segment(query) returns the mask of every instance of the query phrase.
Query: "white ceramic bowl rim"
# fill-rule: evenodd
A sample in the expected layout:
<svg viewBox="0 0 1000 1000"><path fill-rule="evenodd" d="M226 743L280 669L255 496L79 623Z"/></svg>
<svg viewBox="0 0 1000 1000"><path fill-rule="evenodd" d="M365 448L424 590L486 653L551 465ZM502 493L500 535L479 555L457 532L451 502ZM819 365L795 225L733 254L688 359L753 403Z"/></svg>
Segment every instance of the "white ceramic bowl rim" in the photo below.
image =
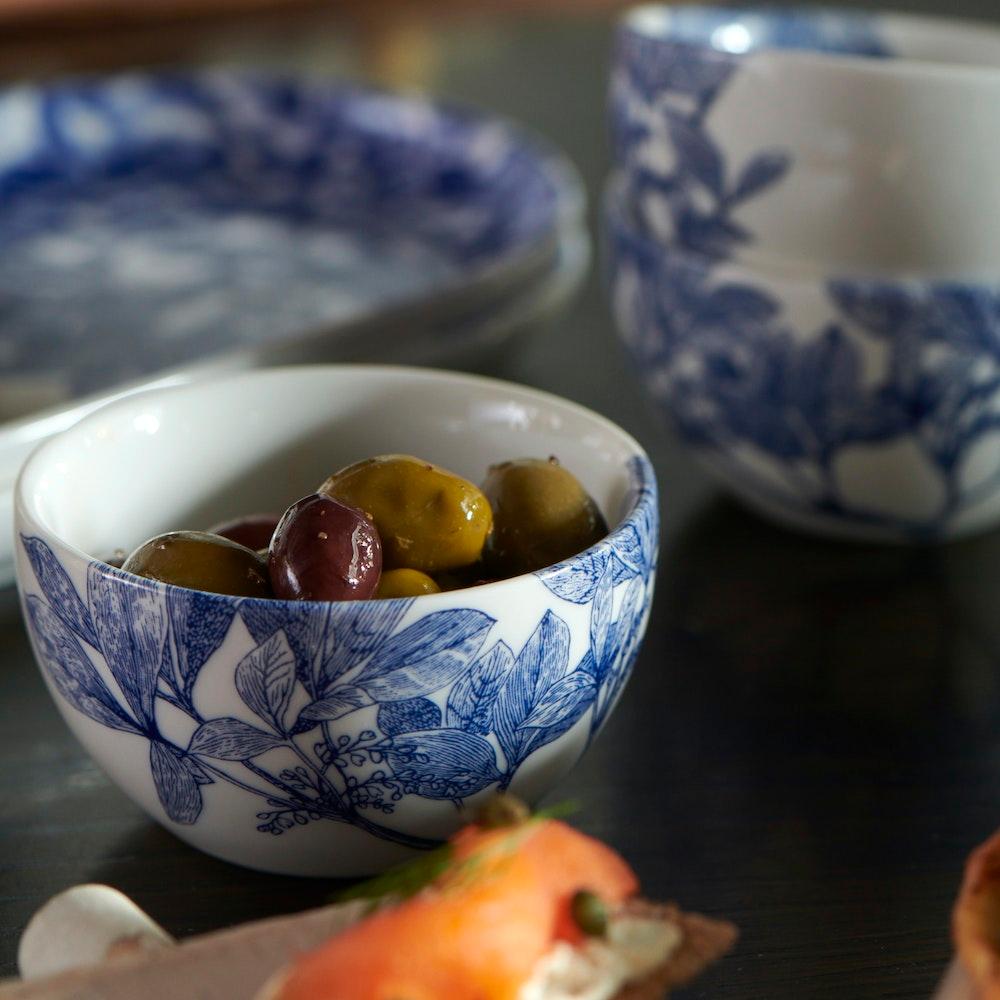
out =
<svg viewBox="0 0 1000 1000"><path fill-rule="evenodd" d="M651 42L660 41L709 50L725 58L740 60L753 56L779 57L783 64L805 66L818 62L845 72L874 77L899 76L912 81L921 78L940 79L951 76L983 84L1000 83L1000 30L989 22L888 12L819 7L802 7L747 9L690 5L671 6L659 3L646 3L628 10L619 20L619 30ZM787 15L824 16L842 18L844 22L861 24L875 19L882 24L896 26L934 40L937 32L947 30L967 32L971 35L989 35L997 47L997 63L959 62L940 57L899 54L876 55L815 49L806 46L756 45L748 38L750 44L737 50L725 47L712 40L719 30L717 24L709 34L699 38L687 28L673 35L670 25L670 15L685 12L734 16L751 15L758 20L778 20Z"/></svg>
<svg viewBox="0 0 1000 1000"><path fill-rule="evenodd" d="M651 461L642 446L629 434L607 418L581 405L551 393L498 379L437 369L387 365L352 365L305 365L260 369L224 377L153 389L114 401L88 415L75 425L39 445L24 463L15 485L15 514L25 528L41 531L57 539L66 550L83 560L101 563L101 559L62 538L37 516L31 503L29 485L54 448L65 438L138 403L203 391L206 385L258 379L270 374L323 369L349 370L363 379L366 375L417 372L446 384L477 385L514 391L522 398L582 418L617 439L631 455L630 482L624 512L605 537L587 549L561 562L531 573L463 589L481 592L513 587L528 576L546 580L572 564L599 560L628 544L638 524L656 517L657 486ZM140 577L106 564L105 572L145 589L164 594L188 589ZM295 604L304 609L322 607L328 602L288 602L277 598L238 598L264 606ZM458 591L453 590L411 598L381 599L415 601L429 607L437 600L451 602ZM210 598L234 601L232 596L193 590ZM363 601L344 601L341 605L364 605Z"/></svg>

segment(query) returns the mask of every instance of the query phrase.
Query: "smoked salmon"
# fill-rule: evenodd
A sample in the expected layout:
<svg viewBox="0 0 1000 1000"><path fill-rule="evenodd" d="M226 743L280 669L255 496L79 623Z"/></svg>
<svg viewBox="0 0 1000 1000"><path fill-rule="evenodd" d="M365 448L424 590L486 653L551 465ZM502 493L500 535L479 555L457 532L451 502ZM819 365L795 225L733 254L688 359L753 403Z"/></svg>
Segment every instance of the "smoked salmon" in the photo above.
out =
<svg viewBox="0 0 1000 1000"><path fill-rule="evenodd" d="M736 935L731 925L705 919L686 926L675 908L653 908L638 901L639 880L625 861L609 847L554 819L526 818L495 827L477 823L462 830L448 844L445 866L411 897L385 905L286 969L261 995L269 1000L539 1000L574 995L562 990L565 984L593 978L587 997L615 997L678 958L684 975L695 972L730 947ZM656 981L659 997L673 980L660 976Z"/></svg>

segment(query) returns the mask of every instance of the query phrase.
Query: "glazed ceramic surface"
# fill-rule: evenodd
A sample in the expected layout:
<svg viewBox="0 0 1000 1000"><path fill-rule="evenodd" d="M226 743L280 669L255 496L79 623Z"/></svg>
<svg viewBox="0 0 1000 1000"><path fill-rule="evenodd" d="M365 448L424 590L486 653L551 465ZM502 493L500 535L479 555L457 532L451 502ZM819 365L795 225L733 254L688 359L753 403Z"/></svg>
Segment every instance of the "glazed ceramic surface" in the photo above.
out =
<svg viewBox="0 0 1000 1000"><path fill-rule="evenodd" d="M0 421L228 351L250 352L288 342L408 303L517 289L516 281L541 274L554 258L563 227L577 224L582 202L576 175L562 158L503 121L430 103L319 80L267 78L219 72L123 76L8 88L0 92L0 307L5 336L0 364ZM399 341L415 323L401 322L390 328Z"/></svg>
<svg viewBox="0 0 1000 1000"><path fill-rule="evenodd" d="M640 219L661 241L681 244L702 254L794 268L803 262L856 274L874 271L983 279L993 275L1000 255L1000 233L993 222L1000 212L1000 109L1000 32L994 27L903 16L817 10L732 11L728 9L646 6L627 14L620 29L611 87L611 112L616 151Z"/></svg>
<svg viewBox="0 0 1000 1000"><path fill-rule="evenodd" d="M620 336L650 397L669 417L682 437L731 489L778 520L825 533L874 540L934 540L986 529L1000 519L1000 286L910 280L806 279L710 258L652 240L638 228L618 185L612 184L605 204L608 276Z"/></svg>
<svg viewBox="0 0 1000 1000"><path fill-rule="evenodd" d="M545 394L489 380L417 370L345 366L271 370L131 397L92 415L36 451L20 477L16 500L18 581L32 644L55 703L82 743L113 779L154 818L198 848L239 863L276 872L343 876L371 872L453 831L466 811L500 787L534 800L550 789L579 758L611 712L630 671L646 624L655 571L657 538L656 486L648 459L632 438L595 414ZM166 586L116 571L97 558L169 528L200 527L239 512L282 509L344 463L386 451L416 453L478 481L489 462L507 457L555 454L578 475L614 526L607 539L563 564L500 583L412 599L331 604L231 598Z"/></svg>

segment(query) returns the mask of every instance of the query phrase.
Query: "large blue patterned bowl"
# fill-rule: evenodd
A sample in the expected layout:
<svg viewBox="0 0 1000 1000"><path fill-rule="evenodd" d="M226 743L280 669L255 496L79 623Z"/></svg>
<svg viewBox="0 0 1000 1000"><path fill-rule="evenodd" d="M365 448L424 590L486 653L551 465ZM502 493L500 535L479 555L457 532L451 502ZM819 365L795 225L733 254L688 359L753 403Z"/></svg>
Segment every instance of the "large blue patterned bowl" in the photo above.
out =
<svg viewBox="0 0 1000 1000"><path fill-rule="evenodd" d="M742 10L652 4L634 9L621 22L611 83L611 117L617 157L641 220L659 238L709 255L758 262L810 261L821 270L912 272L960 277L993 273L1000 251L1000 231L992 222L1000 213L1000 140L1000 31L994 26L857 11L785 8Z"/></svg>
<svg viewBox="0 0 1000 1000"><path fill-rule="evenodd" d="M604 212L608 277L619 334L649 395L695 452L735 494L778 521L826 534L872 540L939 540L986 529L1000 520L1000 288L997 284L801 277L714 259L653 240L636 223L619 183L610 183Z"/></svg>
<svg viewBox="0 0 1000 1000"><path fill-rule="evenodd" d="M489 380L414 369L348 367L275 369L143 394L111 405L41 447L23 469L16 494L17 571L25 618L39 665L56 705L78 738L116 783L156 820L193 845L228 860L274 872L342 876L371 872L453 831L468 808L502 787L534 800L552 787L580 757L610 714L630 673L646 623L655 573L658 517L655 478L643 450L621 430L589 411L543 393ZM330 471L360 457L387 452L413 452L477 480L492 460L554 454L579 475L614 527L606 539L562 564L507 581L414 599L332 603L239 599L166 586L114 570L99 558L167 529L202 526L242 511L277 509L314 490Z"/></svg>

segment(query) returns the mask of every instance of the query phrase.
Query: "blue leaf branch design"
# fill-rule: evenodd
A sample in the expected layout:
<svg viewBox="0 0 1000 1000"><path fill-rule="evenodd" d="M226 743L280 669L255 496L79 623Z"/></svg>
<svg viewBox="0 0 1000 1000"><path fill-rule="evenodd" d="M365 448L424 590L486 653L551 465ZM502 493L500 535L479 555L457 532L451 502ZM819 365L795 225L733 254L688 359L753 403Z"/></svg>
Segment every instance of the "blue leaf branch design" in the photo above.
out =
<svg viewBox="0 0 1000 1000"><path fill-rule="evenodd" d="M544 692L521 725L522 729L550 730L568 720L576 720L591 703L596 695L596 682L591 673L581 669L573 672L557 681Z"/></svg>
<svg viewBox="0 0 1000 1000"><path fill-rule="evenodd" d="M433 612L384 642L353 680L354 685L364 688L374 701L400 701L428 695L444 687L466 670L471 660L476 656L495 620L484 613L473 609L463 609L456 611Z"/></svg>
<svg viewBox="0 0 1000 1000"><path fill-rule="evenodd" d="M596 662L603 662L608 652L609 634L612 621L613 587L613 570L610 562L596 586L591 609L590 626L591 652Z"/></svg>
<svg viewBox="0 0 1000 1000"><path fill-rule="evenodd" d="M155 588L129 582L125 584L98 563L91 563L88 573L88 599L101 650L112 674L133 711L147 729L154 730L153 704L157 683L157 670L150 667L162 664L167 633L167 618L162 597Z"/></svg>
<svg viewBox="0 0 1000 1000"><path fill-rule="evenodd" d="M371 602L359 612L342 612L338 615L336 605L330 605L334 609L331 627L337 637L332 652L325 660L320 671L319 690L326 691L343 676L361 664L384 645L412 604L412 600Z"/></svg>
<svg viewBox="0 0 1000 1000"><path fill-rule="evenodd" d="M341 685L326 696L308 704L301 710L294 728L295 733L305 732L316 727L319 723L334 721L362 708L375 704L372 700L362 689L348 685Z"/></svg>
<svg viewBox="0 0 1000 1000"><path fill-rule="evenodd" d="M200 754L216 759L234 761L247 761L280 747L288 745L282 737L276 736L235 718L230 717L210 720L202 724L192 735L188 748L190 754Z"/></svg>
<svg viewBox="0 0 1000 1000"><path fill-rule="evenodd" d="M557 596L567 601L581 605L590 603L598 582L604 574L609 556L605 548L599 547L589 552L582 553L570 560L538 574L545 586Z"/></svg>
<svg viewBox="0 0 1000 1000"><path fill-rule="evenodd" d="M567 673L569 653L569 629L565 622L552 612L547 611L541 622L522 649L496 703L494 717L494 729L508 763L508 774L512 773L528 754L527 744L532 734L524 729L525 722L550 688Z"/></svg>
<svg viewBox="0 0 1000 1000"><path fill-rule="evenodd" d="M780 181L790 169L792 159L786 151L770 150L756 155L745 165L732 191L727 198L728 204L732 205L748 199Z"/></svg>
<svg viewBox="0 0 1000 1000"><path fill-rule="evenodd" d="M484 736L492 732L494 711L497 699L515 663L515 658L509 646L501 640L475 662L468 672L459 679L450 691L446 708L446 721L448 726Z"/></svg>
<svg viewBox="0 0 1000 1000"><path fill-rule="evenodd" d="M481 737L455 729L437 729L424 732L412 732L395 738L384 746L383 751L395 775L407 789L429 798L459 800L481 791L489 785L501 781L503 776L496 765L494 749L491 744Z"/></svg>
<svg viewBox="0 0 1000 1000"><path fill-rule="evenodd" d="M154 739L150 744L150 765L153 779L159 800L169 818L178 824L190 825L196 822L201 812L203 804L200 786L211 781L207 774L172 746Z"/></svg>
<svg viewBox="0 0 1000 1000"><path fill-rule="evenodd" d="M231 603L200 592L179 588L170 588L166 600L170 631L168 658L172 669L169 673L172 686L185 705L190 706L191 691L200 670L222 643L236 614L235 608Z"/></svg>
<svg viewBox="0 0 1000 1000"><path fill-rule="evenodd" d="M69 577L48 545L40 538L21 535L21 541L40 587L47 599L50 607L76 635L93 647L98 647L98 640L89 612L78 595Z"/></svg>
<svg viewBox="0 0 1000 1000"><path fill-rule="evenodd" d="M56 614L39 596L32 594L27 597L26 606L34 638L43 666L62 697L79 711L96 722L119 731L142 734L145 730L123 710L110 692L64 619Z"/></svg>
<svg viewBox="0 0 1000 1000"><path fill-rule="evenodd" d="M440 708L432 701L426 698L416 698L405 701L388 702L380 706L377 717L379 729L388 736L392 736L422 730L432 730L441 727L442 715Z"/></svg>
<svg viewBox="0 0 1000 1000"><path fill-rule="evenodd" d="M667 109L663 113L666 126L678 158L678 171L690 177L718 199L722 199L725 182L723 159L708 135L675 111Z"/></svg>
<svg viewBox="0 0 1000 1000"><path fill-rule="evenodd" d="M280 630L245 656L238 664L235 671L235 685L242 700L259 718L270 723L280 734L285 732L284 718L288 708L296 680L295 658L284 632Z"/></svg>

